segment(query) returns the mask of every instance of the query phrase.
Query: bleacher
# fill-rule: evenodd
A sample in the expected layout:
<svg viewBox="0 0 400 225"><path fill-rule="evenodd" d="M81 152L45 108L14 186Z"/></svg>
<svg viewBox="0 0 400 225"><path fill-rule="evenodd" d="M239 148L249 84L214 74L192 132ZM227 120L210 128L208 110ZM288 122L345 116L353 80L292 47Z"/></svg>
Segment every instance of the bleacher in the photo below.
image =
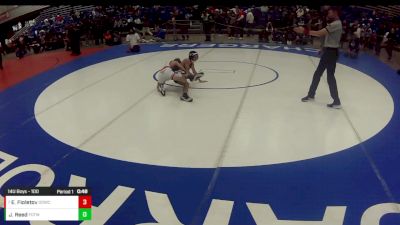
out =
<svg viewBox="0 0 400 225"><path fill-rule="evenodd" d="M36 22L34 26L39 26L41 22L42 21L47 18L52 18L50 17L59 15L65 17L69 15L72 9L73 10L80 12L88 11L92 11L95 7L94 5L84 5L86 6L80 5L75 6L67 5L60 5L62 6L50 7L40 12L40 15L34 19ZM15 40L18 37L24 33L29 31L32 27L26 26L24 26L24 27L14 34L11 38L11 40Z"/></svg>
<svg viewBox="0 0 400 225"><path fill-rule="evenodd" d="M59 15L64 17L70 14L71 10L74 10L80 12L87 11L91 11L96 7L93 5L85 5L87 6L79 5L75 6L67 5L60 5L62 6L55 7L51 7L41 12L39 17L37 18L39 19L38 21L44 20L46 18L50 18L50 17Z"/></svg>
<svg viewBox="0 0 400 225"><path fill-rule="evenodd" d="M357 6L357 8L359 8L373 11L373 10L386 13L387 15L391 17L395 17L400 16L400 6L383 6L379 5L377 6L367 5L365 6Z"/></svg>

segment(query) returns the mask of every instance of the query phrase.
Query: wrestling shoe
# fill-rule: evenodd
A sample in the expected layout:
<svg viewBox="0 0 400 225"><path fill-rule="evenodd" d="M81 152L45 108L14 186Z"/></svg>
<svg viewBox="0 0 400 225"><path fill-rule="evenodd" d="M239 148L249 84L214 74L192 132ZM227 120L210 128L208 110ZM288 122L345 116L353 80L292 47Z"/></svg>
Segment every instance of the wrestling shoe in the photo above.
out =
<svg viewBox="0 0 400 225"><path fill-rule="evenodd" d="M165 96L165 93L164 84L157 84L157 89L161 94L161 95Z"/></svg>
<svg viewBox="0 0 400 225"><path fill-rule="evenodd" d="M337 109L341 109L342 108L340 103L332 102L334 103L328 104L327 103L327 107Z"/></svg>
<svg viewBox="0 0 400 225"><path fill-rule="evenodd" d="M204 73L202 72L197 73L194 77L193 80L196 81L200 80L200 78L204 76Z"/></svg>
<svg viewBox="0 0 400 225"><path fill-rule="evenodd" d="M306 102L315 100L315 98L313 97L311 97L307 95L307 96L302 98L301 100L302 102Z"/></svg>
<svg viewBox="0 0 400 225"><path fill-rule="evenodd" d="M187 80L188 79L192 82L193 81L195 76L190 74L190 75L187 76Z"/></svg>
<svg viewBox="0 0 400 225"><path fill-rule="evenodd" d="M186 94L183 94L180 98L182 101L191 102L194 100L190 97L185 93Z"/></svg>

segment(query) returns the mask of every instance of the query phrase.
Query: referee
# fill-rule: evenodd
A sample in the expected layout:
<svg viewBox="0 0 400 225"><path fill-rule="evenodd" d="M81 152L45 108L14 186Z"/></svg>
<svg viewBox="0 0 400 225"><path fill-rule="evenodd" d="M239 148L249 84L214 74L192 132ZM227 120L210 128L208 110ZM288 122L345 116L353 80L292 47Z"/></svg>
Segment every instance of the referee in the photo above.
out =
<svg viewBox="0 0 400 225"><path fill-rule="evenodd" d="M337 86L335 76L334 77L335 72L336 64L339 54L338 49L340 45L340 41L342 33L342 24L339 17L339 10L335 7L331 7L328 11L327 19L329 24L324 28L318 31L312 31L302 27L297 27L293 29L296 33L314 36L319 37L324 37L322 53L320 61L318 66L313 76L313 79L309 89L308 95L300 100L304 102L308 101L313 100L321 77L326 68L327 72L327 79L330 91L331 96L333 99L333 103L327 105L328 107L337 109L341 109L341 103L338 94Z"/></svg>

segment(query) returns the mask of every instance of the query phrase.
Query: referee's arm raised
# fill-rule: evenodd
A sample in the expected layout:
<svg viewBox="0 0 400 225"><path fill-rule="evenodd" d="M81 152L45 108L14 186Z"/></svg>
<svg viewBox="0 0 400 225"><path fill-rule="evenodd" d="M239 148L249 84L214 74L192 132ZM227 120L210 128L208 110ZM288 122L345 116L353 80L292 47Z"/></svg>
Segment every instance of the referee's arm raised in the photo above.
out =
<svg viewBox="0 0 400 225"><path fill-rule="evenodd" d="M302 27L298 27L294 28L294 31L297 33L299 33L314 36L318 37L322 37L328 35L328 34L333 32L337 30L337 29L341 29L341 27L336 25L337 24L328 24L326 27L320 30L316 31L309 30L306 28Z"/></svg>
<svg viewBox="0 0 400 225"><path fill-rule="evenodd" d="M308 30L303 27L295 27L294 30L296 33L309 35L318 37L322 37L328 35L329 32L328 31L327 27L317 31Z"/></svg>

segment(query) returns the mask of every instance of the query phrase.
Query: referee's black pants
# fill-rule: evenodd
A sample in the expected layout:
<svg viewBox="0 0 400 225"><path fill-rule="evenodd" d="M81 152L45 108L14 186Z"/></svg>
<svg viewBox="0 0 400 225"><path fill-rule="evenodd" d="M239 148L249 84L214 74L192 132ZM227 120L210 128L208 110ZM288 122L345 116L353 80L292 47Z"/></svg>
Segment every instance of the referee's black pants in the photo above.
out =
<svg viewBox="0 0 400 225"><path fill-rule="evenodd" d="M314 74L312 82L309 89L308 96L310 97L314 97L321 77L326 68L327 72L327 79L330 91L331 97L333 98L334 102L340 104L340 100L338 94L337 86L335 76L334 77L336 67L336 63L338 59L339 53L337 48L324 48L322 54L319 64Z"/></svg>

